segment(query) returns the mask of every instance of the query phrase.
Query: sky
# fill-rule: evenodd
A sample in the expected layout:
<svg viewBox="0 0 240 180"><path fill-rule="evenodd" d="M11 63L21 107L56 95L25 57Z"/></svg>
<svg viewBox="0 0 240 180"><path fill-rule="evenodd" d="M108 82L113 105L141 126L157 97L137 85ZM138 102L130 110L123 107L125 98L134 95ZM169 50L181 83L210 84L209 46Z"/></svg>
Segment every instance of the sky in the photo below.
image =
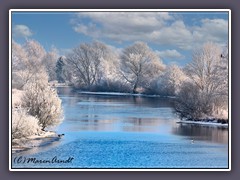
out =
<svg viewBox="0 0 240 180"><path fill-rule="evenodd" d="M190 62L193 50L199 48L205 43L209 41L216 43L223 47L228 43L228 12L172 12L122 12L36 12L12 12L12 39L22 45L28 39L33 39L41 43L48 52L53 46L59 50L60 55L64 55L72 49L82 43L88 43L94 41L100 41L114 47L114 50L121 52L121 50L137 41L141 41L146 42L151 49L157 53L162 61L166 64L176 64L183 66Z"/></svg>

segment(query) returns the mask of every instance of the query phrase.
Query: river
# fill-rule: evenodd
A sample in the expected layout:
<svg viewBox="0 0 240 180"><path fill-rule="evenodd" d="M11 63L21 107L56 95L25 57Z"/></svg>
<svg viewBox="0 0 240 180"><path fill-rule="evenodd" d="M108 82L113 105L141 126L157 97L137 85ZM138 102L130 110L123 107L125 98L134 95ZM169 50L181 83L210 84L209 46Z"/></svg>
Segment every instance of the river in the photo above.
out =
<svg viewBox="0 0 240 180"><path fill-rule="evenodd" d="M228 128L210 127L195 125L185 125L176 123L180 119L173 113L172 103L173 99L163 98L122 96L104 95L96 95L80 94L67 87L58 88L58 93L62 101L64 112L64 121L55 129L59 134L65 134L61 139L47 146L37 147L27 151L19 153L13 155L13 159L17 157L28 158L37 158L34 160L42 160L42 162L18 163L12 163L13 168L228 168Z"/></svg>

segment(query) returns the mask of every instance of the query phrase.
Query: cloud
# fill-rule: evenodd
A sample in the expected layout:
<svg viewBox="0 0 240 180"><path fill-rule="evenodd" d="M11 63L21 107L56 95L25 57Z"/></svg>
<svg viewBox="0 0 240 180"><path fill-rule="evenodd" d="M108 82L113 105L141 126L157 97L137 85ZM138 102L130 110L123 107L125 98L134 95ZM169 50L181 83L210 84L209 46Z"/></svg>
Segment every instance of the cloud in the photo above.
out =
<svg viewBox="0 0 240 180"><path fill-rule="evenodd" d="M188 24L188 20L184 16L178 17L174 13L162 12L79 12L75 16L71 21L74 31L96 39L105 39L112 40L116 42L135 41L143 41L165 46L166 45L174 46L174 48L179 48L183 50L189 50L208 41L212 41L216 43L226 43L228 39L228 20L220 19L200 19L196 20L198 25Z"/></svg>
<svg viewBox="0 0 240 180"><path fill-rule="evenodd" d="M14 25L12 30L13 36L18 37L29 37L33 35L33 34L29 27L25 25Z"/></svg>
<svg viewBox="0 0 240 180"><path fill-rule="evenodd" d="M208 40L206 41L212 41L216 43L226 43L228 35L228 21L223 19L202 19L201 22L201 26L196 26L192 28L193 30L193 37L194 41L201 42Z"/></svg>
<svg viewBox="0 0 240 180"><path fill-rule="evenodd" d="M173 45L181 49L191 49L191 44L193 40L192 34L190 30L186 27L183 21L179 20L178 20L174 22L169 26L164 27L156 31L155 31L151 34L149 34L149 39L150 37L151 41L155 41L157 44L168 45Z"/></svg>
<svg viewBox="0 0 240 180"><path fill-rule="evenodd" d="M154 51L161 57L159 58L166 59L172 59L170 60L175 59L183 59L184 57L183 55L176 50L174 49L170 50L169 48L169 50L159 51Z"/></svg>
<svg viewBox="0 0 240 180"><path fill-rule="evenodd" d="M125 12L90 12L92 13L84 12L76 14L76 18L71 20L74 31L96 38L106 38L117 41L125 41L142 40L146 40L147 36L155 30L161 28L165 26L167 21L173 20L173 17L166 12L147 12L143 13L137 12L133 12L129 13Z"/></svg>

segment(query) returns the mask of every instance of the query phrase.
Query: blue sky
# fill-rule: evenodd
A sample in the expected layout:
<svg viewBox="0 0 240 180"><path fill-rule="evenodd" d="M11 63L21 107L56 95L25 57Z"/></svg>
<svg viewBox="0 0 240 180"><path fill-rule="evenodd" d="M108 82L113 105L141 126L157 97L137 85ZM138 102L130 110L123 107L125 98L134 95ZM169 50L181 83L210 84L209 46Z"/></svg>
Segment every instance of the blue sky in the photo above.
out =
<svg viewBox="0 0 240 180"><path fill-rule="evenodd" d="M209 40L223 47L228 41L228 12L12 12L12 36L15 41L21 44L27 39L33 39L39 41L47 51L53 46L58 49L61 55L67 52L81 43L98 40L115 47L119 50L137 41L144 41L157 53L165 64L175 63L179 65L184 65L191 60L192 49L193 50Z"/></svg>

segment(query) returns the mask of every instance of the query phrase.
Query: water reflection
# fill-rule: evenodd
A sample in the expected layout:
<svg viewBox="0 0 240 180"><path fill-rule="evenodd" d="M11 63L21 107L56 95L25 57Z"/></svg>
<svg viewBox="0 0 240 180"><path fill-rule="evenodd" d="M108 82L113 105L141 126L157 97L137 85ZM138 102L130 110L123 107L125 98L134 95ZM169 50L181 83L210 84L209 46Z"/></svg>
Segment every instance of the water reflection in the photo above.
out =
<svg viewBox="0 0 240 180"><path fill-rule="evenodd" d="M75 105L80 102L81 103L92 102L97 103L104 102L100 105L105 104L105 105L109 104L114 105L113 103L122 104L132 104L136 106L142 106L154 108L157 107L171 107L173 102L172 103L172 99L166 98L155 98L151 97L131 96L127 96L101 95L97 95L91 94L93 95L80 94L70 88L64 87L59 87L57 90L59 95L63 100L64 102L66 98L67 100L68 105Z"/></svg>
<svg viewBox="0 0 240 180"><path fill-rule="evenodd" d="M58 88L58 93L62 99L65 118L63 123L58 128L61 134L73 131L87 131L132 132L139 132L160 133L180 135L190 139L201 140L227 144L228 142L228 129L217 128L192 125L177 124L178 118L173 112L172 107L172 99L162 98L151 98L143 97L121 96L94 95L80 94L71 90L71 88Z"/></svg>
<svg viewBox="0 0 240 180"><path fill-rule="evenodd" d="M227 144L228 142L228 129L219 127L212 127L196 125L184 124L175 124L175 125L172 130L173 134L184 136L185 136L191 139L200 140L205 140L213 142Z"/></svg>

